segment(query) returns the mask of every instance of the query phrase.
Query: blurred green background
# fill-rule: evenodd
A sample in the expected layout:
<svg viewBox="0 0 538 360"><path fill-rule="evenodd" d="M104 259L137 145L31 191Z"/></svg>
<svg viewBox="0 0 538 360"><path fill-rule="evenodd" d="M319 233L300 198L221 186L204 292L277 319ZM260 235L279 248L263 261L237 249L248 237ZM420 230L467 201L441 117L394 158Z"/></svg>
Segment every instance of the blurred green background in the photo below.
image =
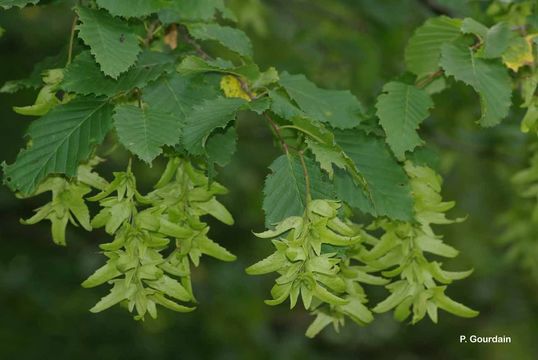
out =
<svg viewBox="0 0 538 360"><path fill-rule="evenodd" d="M520 115L516 110L500 127L484 130L474 125L479 113L478 99L468 88L461 86L434 97L438 107L422 129L430 144L441 152L439 169L445 178L444 198L458 201L452 216L469 216L466 222L439 229L450 243L461 250L461 255L447 264L450 269L476 269L471 277L449 287L448 295L482 312L476 319L461 319L442 312L438 326L426 319L414 326L397 323L390 314L380 316L368 327L362 328L350 323L338 334L329 328L312 341L304 337L304 332L312 318L299 307L290 313L286 306L268 307L262 301L268 297L273 278L247 277L243 268L270 253L270 244L252 237L251 230L260 231L263 226L261 190L268 166L278 153L272 146L271 134L257 117L246 115L239 119L240 146L232 164L221 170L218 180L232 190L223 200L236 218L236 225L230 228L212 222L212 237L239 256L237 262L228 265L206 257L194 274L194 284L199 302L197 312L179 315L162 309L157 320L135 322L126 310L117 307L96 315L87 311L107 290L103 288L83 289L79 285L103 260L96 245L109 239L103 232L88 233L70 228L67 249L53 245L46 222L32 227L19 225L19 218L28 216L44 199L17 200L4 186L0 190L0 359L403 359L538 359L538 296L536 280L505 260L506 248L497 243L502 228L497 225L497 217L518 202L509 183L509 175L526 164L526 137L518 132ZM234 0L229 3L239 17L241 26L253 39L257 62L264 68L271 65L293 73L303 73L323 87L350 90L370 107L384 82L403 72L403 50L414 29L437 10L448 11L454 16L479 15L484 2L457 0L437 1L438 9L428 6L429 1L403 0ZM0 12L0 26L7 30L0 40L0 82L24 77L31 72L34 63L47 56L56 55L67 43L73 14L63 2L49 1L49 6ZM0 94L0 143L3 159L11 164L23 143L23 135L30 119L12 113L11 106L31 104L36 93L25 91L15 95ZM459 334L484 336L503 335L512 337L512 344L459 344ZM159 163L151 170L138 163L137 170L142 188L147 188L158 175ZM372 292L373 304L384 297L384 291ZM106 166L118 170L123 165L113 159Z"/></svg>

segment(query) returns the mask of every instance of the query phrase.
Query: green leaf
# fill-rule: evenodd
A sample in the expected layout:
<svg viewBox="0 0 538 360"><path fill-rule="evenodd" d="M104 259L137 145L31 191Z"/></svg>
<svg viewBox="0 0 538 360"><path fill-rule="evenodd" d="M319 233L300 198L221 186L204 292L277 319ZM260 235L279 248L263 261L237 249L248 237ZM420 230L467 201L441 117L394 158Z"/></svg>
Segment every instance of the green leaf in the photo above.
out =
<svg viewBox="0 0 538 360"><path fill-rule="evenodd" d="M482 40L486 37L488 30L488 28L484 25L477 21L471 18L465 18L462 22L460 30L465 34L473 34L480 38Z"/></svg>
<svg viewBox="0 0 538 360"><path fill-rule="evenodd" d="M405 51L405 61L407 69L420 77L433 73L439 69L439 63L441 52L441 48L444 43L451 42L461 36L460 28L461 24L461 19L453 19L443 16L429 19L421 26L417 29L409 41Z"/></svg>
<svg viewBox="0 0 538 360"><path fill-rule="evenodd" d="M114 111L114 124L118 134L120 142L130 151L149 164L162 152L162 146L167 145L171 146L179 143L181 132L180 128L182 124L177 117L153 108L142 109L132 105L117 105Z"/></svg>
<svg viewBox="0 0 538 360"><path fill-rule="evenodd" d="M229 61L218 58L213 60L206 60L199 57L190 55L185 57L181 63L177 67L178 72L183 75L190 75L209 72L214 72L227 74L231 74L249 79L249 80L254 81L259 78L260 74L259 68L254 64L249 64L238 66L236 66Z"/></svg>
<svg viewBox="0 0 538 360"><path fill-rule="evenodd" d="M271 111L281 117L285 119L291 120L297 117L305 117L305 114L291 102L287 95L281 91L269 90L269 96L271 99Z"/></svg>
<svg viewBox="0 0 538 360"><path fill-rule="evenodd" d="M29 129L28 134L32 141L29 147L20 152L14 164L8 165L4 164L4 179L13 191L20 191L24 194L31 194L43 178L50 174L57 173L75 176L77 168L80 162L88 159L94 145L101 143L111 126L112 106L101 99L89 97L80 97L64 105L59 105L43 117L32 123Z"/></svg>
<svg viewBox="0 0 538 360"><path fill-rule="evenodd" d="M509 110L511 103L511 82L510 77L506 68L496 61L478 58L468 46L463 42L451 44L445 44L442 49L441 65L448 76L452 76L457 80L461 81L468 85L472 86L479 95L482 109L482 116L479 121L482 126L487 127L497 125L504 118L508 115Z"/></svg>
<svg viewBox="0 0 538 360"><path fill-rule="evenodd" d="M173 114L183 121L194 106L200 104L205 99L212 99L217 97L219 93L218 86L218 82L213 82L208 79L216 80L217 75L213 77L206 75L184 76L174 73L161 78L143 89L142 96L143 100L151 107L167 113Z"/></svg>
<svg viewBox="0 0 538 360"><path fill-rule="evenodd" d="M220 97L213 100L206 100L202 103L194 107L192 111L187 117L185 125L183 129L183 142L186 149L192 154L201 155L205 146L206 140L215 129L226 127L229 122L234 120L236 112L240 110L247 102L245 100L234 98L224 98Z"/></svg>
<svg viewBox="0 0 538 360"><path fill-rule="evenodd" d="M191 24L187 25L188 31L193 38L200 40L209 40L216 41L225 47L245 57L252 57L252 45L247 35L242 31L238 29L226 26L222 26L217 24L207 24L199 23L197 24Z"/></svg>
<svg viewBox="0 0 538 360"><path fill-rule="evenodd" d="M403 160L407 151L411 151L416 147L424 143L417 133L418 126L429 116L429 109L433 108L433 103L430 97L424 90L399 82L390 82L383 87L383 93L378 97L376 105L379 120L387 136L387 142L398 159Z"/></svg>
<svg viewBox="0 0 538 360"><path fill-rule="evenodd" d="M513 34L508 24L504 22L496 24L489 29L484 40L484 54L483 54L485 58L496 58L500 57L505 52L509 45L510 40Z"/></svg>
<svg viewBox="0 0 538 360"><path fill-rule="evenodd" d="M106 76L100 71L98 66L93 59L89 51L84 51L75 58L65 71L63 82L59 85L63 90L84 95L88 95L93 94L98 95L113 96L119 93L129 91L135 88L142 88L165 73L172 72L173 68L174 57L159 52L145 51L141 54L137 63L132 69L121 75L115 80Z"/></svg>
<svg viewBox="0 0 538 360"><path fill-rule="evenodd" d="M112 1L108 0L97 0L97 5L101 8L105 9L114 16L118 16L127 18L136 17L144 17L158 12L166 2L163 0L116 0Z"/></svg>
<svg viewBox="0 0 538 360"><path fill-rule="evenodd" d="M216 11L220 11L224 18L231 20L235 20L234 14L226 8L223 0L182 0L180 1L168 0L164 10L159 13L159 18L166 24L178 22L191 21L210 21L214 19Z"/></svg>
<svg viewBox="0 0 538 360"><path fill-rule="evenodd" d="M136 62L140 49L136 35L129 27L126 23L119 19L113 17L101 10L93 10L83 7L78 7L77 11L81 24L78 24L79 36L90 49L101 69L106 74L117 80L119 75L127 70Z"/></svg>
<svg viewBox="0 0 538 360"><path fill-rule="evenodd" d="M534 54L533 46L533 42L530 37L525 38L518 36L511 36L507 50L503 53L502 58L503 62L507 67L515 72L518 72L519 68L528 65L533 65L535 61Z"/></svg>
<svg viewBox="0 0 538 360"><path fill-rule="evenodd" d="M306 206L306 183L303 168L299 158L289 155L282 155L273 162L270 167L272 172L266 179L264 189L264 196L263 206L266 216L266 225L268 227L281 221L290 216L303 216ZM334 199L334 191L332 185L325 180L320 169L313 160L309 158L305 158L306 166L310 180L311 186L310 190L312 199Z"/></svg>
<svg viewBox="0 0 538 360"><path fill-rule="evenodd" d="M264 97L257 98L250 101L249 102L249 109L255 112L259 115L263 115L265 111L269 110L271 106L271 99L268 97L264 96Z"/></svg>
<svg viewBox="0 0 538 360"><path fill-rule="evenodd" d="M260 74L259 78L252 84L252 88L255 89L263 88L267 87L267 86L275 83L279 81L279 76L278 72L274 67L270 67L265 71L261 73Z"/></svg>
<svg viewBox="0 0 538 360"><path fill-rule="evenodd" d="M333 165L338 167L342 169L345 169L347 165L346 160L342 152L337 149L333 146L330 146L308 139L305 141L312 153L315 157L321 168L323 170L327 172L330 178L333 178L334 172Z"/></svg>
<svg viewBox="0 0 538 360"><path fill-rule="evenodd" d="M360 102L349 91L329 90L321 89L311 82L303 75L291 75L285 72L280 76L280 83L291 97L307 115L318 121L325 123L337 128L346 129L356 127L360 123L364 111Z"/></svg>
<svg viewBox="0 0 538 360"><path fill-rule="evenodd" d="M236 150L237 146L237 134L234 127L230 127L223 131L215 131L208 139L206 143L206 152L209 160L223 167L227 165L231 161L232 157Z"/></svg>
<svg viewBox="0 0 538 360"><path fill-rule="evenodd" d="M339 171L335 173L335 184L338 197L352 206L375 216L387 216L393 219L409 221L413 218L413 203L410 193L409 180L401 166L392 156L382 139L367 135L358 129L354 131L339 131L335 133L337 142L348 156L352 159L366 183L366 195L362 190L347 173Z"/></svg>
<svg viewBox="0 0 538 360"><path fill-rule="evenodd" d="M5 9L9 9L13 7L17 7L21 8L30 5L35 5L41 0L1 0L0 3L0 8Z"/></svg>

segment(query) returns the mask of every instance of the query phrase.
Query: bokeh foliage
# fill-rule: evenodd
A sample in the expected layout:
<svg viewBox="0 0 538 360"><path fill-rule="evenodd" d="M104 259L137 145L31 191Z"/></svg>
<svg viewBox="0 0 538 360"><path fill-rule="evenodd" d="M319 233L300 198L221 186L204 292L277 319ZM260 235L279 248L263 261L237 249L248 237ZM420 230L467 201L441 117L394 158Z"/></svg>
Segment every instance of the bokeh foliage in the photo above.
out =
<svg viewBox="0 0 538 360"><path fill-rule="evenodd" d="M452 295L482 312L476 319L462 319L441 313L438 326L425 321L413 326L395 322L389 314L378 316L369 328L347 326L338 335L330 329L313 341L304 338L303 331L311 319L301 311L289 312L286 306L268 307L262 303L272 279L245 276L243 268L270 252L270 244L255 239L250 230L262 231L261 191L266 169L277 153L269 151L272 135L261 122L245 116L239 122L240 149L231 164L217 178L231 190L223 201L235 216L237 225L231 229L212 222L212 235L239 257L235 263L223 264L209 259L192 276L200 304L198 311L180 315L163 311L158 319L135 324L129 315L119 308L97 315L85 311L103 295L103 290L88 291L77 287L100 263L97 245L108 239L103 232L70 231L70 247L59 248L50 243L48 226L22 227L17 221L27 216L42 200L18 201L4 187L0 191L0 303L3 309L0 324L0 358L112 359L117 358L254 359L346 359L368 357L376 359L508 359L533 359L538 351L538 300L535 278L505 260L505 249L498 241L502 225L494 220L519 201L510 187L509 177L527 163L526 138L519 131L519 115L516 109L501 127L480 130L473 122L479 112L476 95L466 86L458 86L436 99L437 107L433 115L424 125L425 138L443 152L437 166L445 178L445 198L457 200L456 216L470 215L466 222L439 230L450 243L461 250L461 256L451 264L457 269L475 267L475 274L463 282L452 285ZM349 89L368 105L372 105L385 82L401 73L403 66L403 49L413 30L433 12L423 1L319 0L237 0L230 3L240 18L240 25L253 38L256 60L263 68L271 65L291 73L302 73L326 88ZM69 7L50 1L51 6L0 12L0 26L7 31L0 40L0 82L23 77L31 71L33 64L44 57L58 53L67 40L72 19ZM10 106L30 103L36 94L26 91L15 95L0 94L0 114L4 120L0 137L3 159L14 159L28 120L11 112ZM447 0L435 2L455 16L477 15L484 2ZM460 335L509 335L514 343L505 345L458 344ZM148 182L139 185L148 188L159 172L135 162L136 171ZM118 170L125 158L120 158L105 165L111 170ZM380 292L374 300L379 301L385 296Z"/></svg>

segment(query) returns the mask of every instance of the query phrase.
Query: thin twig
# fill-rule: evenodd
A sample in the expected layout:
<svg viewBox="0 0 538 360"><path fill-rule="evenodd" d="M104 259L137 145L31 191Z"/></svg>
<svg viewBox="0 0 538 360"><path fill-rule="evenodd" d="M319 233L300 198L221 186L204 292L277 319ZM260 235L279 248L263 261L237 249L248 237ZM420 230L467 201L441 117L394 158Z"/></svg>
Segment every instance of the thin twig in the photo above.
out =
<svg viewBox="0 0 538 360"><path fill-rule="evenodd" d="M444 72L442 69L439 69L439 70L433 73L427 77L416 83L416 87L420 89L424 88L426 86L432 82L432 81L441 76L445 73Z"/></svg>
<svg viewBox="0 0 538 360"><path fill-rule="evenodd" d="M142 109L141 90L139 88L135 88L134 91L135 95L137 99L138 105L139 108Z"/></svg>
<svg viewBox="0 0 538 360"><path fill-rule="evenodd" d="M189 35L188 31L184 26L180 29L184 31L179 32L183 35L185 42L192 46L195 50L197 54L205 60L207 60L211 58L209 54L205 52L201 46Z"/></svg>
<svg viewBox="0 0 538 360"><path fill-rule="evenodd" d="M289 154L289 149L288 145L284 140L281 133L280 128L276 122L266 113L264 113L264 116L272 128L276 136L280 142L283 149L286 154Z"/></svg>
<svg viewBox="0 0 538 360"><path fill-rule="evenodd" d="M72 59L72 57L74 42L75 29L78 21L78 15L75 15L74 19L73 20L71 29L70 34L70 38L68 52L67 64L65 65L69 65L71 63Z"/></svg>
<svg viewBox="0 0 538 360"><path fill-rule="evenodd" d="M236 78L239 82L242 90L247 94L250 99L251 100L257 99L256 98L255 94L251 91L247 83L243 78L239 76L235 76Z"/></svg>
<svg viewBox="0 0 538 360"><path fill-rule="evenodd" d="M270 125L274 132L274 133L280 142L283 149L286 154L289 154L289 146L284 140L281 133L281 128L271 117L267 112L264 112L264 116ZM239 82L242 90L247 94L251 101L256 99L255 95L250 89L247 82L239 76L235 76Z"/></svg>

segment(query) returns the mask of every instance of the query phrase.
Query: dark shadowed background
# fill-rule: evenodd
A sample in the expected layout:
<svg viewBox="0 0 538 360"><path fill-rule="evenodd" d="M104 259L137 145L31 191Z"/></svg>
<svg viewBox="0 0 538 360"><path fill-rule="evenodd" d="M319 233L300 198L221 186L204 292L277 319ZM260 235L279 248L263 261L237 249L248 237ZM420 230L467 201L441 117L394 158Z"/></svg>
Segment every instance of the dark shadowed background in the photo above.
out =
<svg viewBox="0 0 538 360"><path fill-rule="evenodd" d="M506 249L497 242L501 230L495 219L516 201L509 182L509 175L526 164L525 137L519 131L520 114L516 111L499 128L479 129L474 123L479 113L478 99L467 87L460 86L435 97L438 107L423 128L423 134L441 154L438 168L445 178L444 197L458 201L452 216L469 216L465 222L439 229L449 243L461 250L461 256L446 263L450 269L476 269L471 277L450 286L448 295L482 312L476 319L463 319L441 312L438 326L425 319L417 325L397 323L390 314L380 316L368 327L362 328L350 323L338 334L329 328L312 341L302 335L312 318L299 307L290 312L286 305L271 307L265 305L273 279L269 277L249 277L243 268L270 253L270 243L252 237L251 230L262 230L261 190L268 166L278 153L272 146L271 134L259 118L246 115L239 119L240 146L232 164L221 170L218 180L232 190L223 200L237 219L234 228L212 223L212 237L238 255L238 260L228 265L206 257L194 274L194 286L200 304L195 312L184 315L162 310L157 320L134 321L128 312L118 307L96 315L87 310L107 291L103 288L83 289L79 285L103 260L97 244L109 240L104 232L69 229L67 248L55 246L51 241L48 223L26 226L19 224L19 218L28 216L44 199L17 200L5 187L0 187L0 359L427 359L536 359L538 355L538 281L505 260ZM348 88L368 106L372 105L383 84L403 71L403 50L414 29L436 10L417 0L233 0L231 6L240 18L240 25L253 39L257 62L264 68L271 65L293 73L303 73L323 87L341 89ZM36 62L47 56L56 55L67 42L73 15L65 2L44 1L48 6L0 12L0 25L7 31L0 40L0 82L25 77ZM14 95L0 94L0 137L1 159L11 163L24 142L23 135L30 119L12 113L11 106L32 104L35 92L25 91ZM457 16L474 15L483 3L460 0L437 1L442 10ZM459 335L511 335L513 344L484 345L459 343ZM136 170L143 189L154 181L162 164L156 164L152 170L137 163ZM120 169L124 160L120 154L106 165L110 169ZM371 295L374 303L383 297L384 292Z"/></svg>

